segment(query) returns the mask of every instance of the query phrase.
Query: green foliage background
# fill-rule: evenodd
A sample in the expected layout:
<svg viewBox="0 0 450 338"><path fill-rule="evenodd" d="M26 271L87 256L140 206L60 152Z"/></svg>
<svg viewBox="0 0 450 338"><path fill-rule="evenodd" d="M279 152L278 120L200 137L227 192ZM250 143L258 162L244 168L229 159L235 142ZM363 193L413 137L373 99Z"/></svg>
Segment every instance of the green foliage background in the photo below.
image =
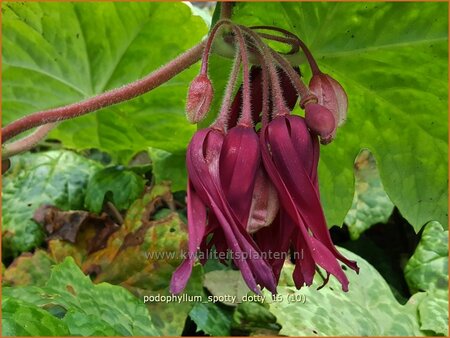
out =
<svg viewBox="0 0 450 338"><path fill-rule="evenodd" d="M341 82L349 97L348 119L331 145L323 147L319 170L321 198L330 227L346 223L354 240L377 222L386 222L395 206L417 233L424 228L420 242L405 267L405 279L412 295L406 304L400 304L392 294L386 277L361 258L346 251L363 266L360 277L351 275L350 293L344 295L333 282L323 290L294 290L288 273L292 267L286 266L280 294L306 294L307 304L287 303L197 304L193 305L163 304L143 306L143 295L167 293L168 280L178 261L165 262L164 268L142 261L122 269L131 258L152 250L174 250L185 241L184 214L167 208L156 217L161 222L144 234L155 236L160 242L145 241L116 257L119 248L127 236L142 228L140 217L146 212L143 204L171 193L164 181L171 181L171 191L185 190L184 151L196 127L187 123L184 116L184 103L188 84L198 71L198 63L160 87L140 97L61 124L48 137L61 142L62 149L21 155L13 159L12 168L3 178L2 240L4 261L24 254L5 267L3 297L3 331L11 335L181 335L187 318L204 332L213 335L243 334L324 335L391 335L448 334L448 230L448 66L448 3L236 3L232 19L246 25L274 25L296 33L310 48L322 70ZM2 2L2 125L32 112L72 103L141 78L203 39L208 32L211 15L182 3L54 3ZM99 213L106 199L122 210L126 210L125 227L110 237L101 251L93 254L79 242L67 243L58 239L50 241L46 250L40 249L45 237L43 230L32 218L37 208L44 204L54 205L63 210L84 209ZM244 293L238 274L208 266L197 269L188 288L191 295L233 292L208 288L211 273L218 274ZM216 91L215 108L220 101L231 61L215 55L211 65L211 75ZM84 275L92 265L112 266L92 282ZM362 149L370 150L366 164L354 172L354 161ZM83 305L67 289L66 281L76 281L75 294L85 295L89 300ZM108 161L99 162L86 150L94 148L107 155ZM112 305L94 324L87 320L106 304ZM134 156L139 153L146 155L152 163L140 165ZM152 192L145 187L150 175L157 186ZM44 297L47 293L57 298L49 304ZM177 236L173 237L170 229L177 229ZM308 75L302 58L301 69ZM110 294L118 297L107 301Z"/></svg>

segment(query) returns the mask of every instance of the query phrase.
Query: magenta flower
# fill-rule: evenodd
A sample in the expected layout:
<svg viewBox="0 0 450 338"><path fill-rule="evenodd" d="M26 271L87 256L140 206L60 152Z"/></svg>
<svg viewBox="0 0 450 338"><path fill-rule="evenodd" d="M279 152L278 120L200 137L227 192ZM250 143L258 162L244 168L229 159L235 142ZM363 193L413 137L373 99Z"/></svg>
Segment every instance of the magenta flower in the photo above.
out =
<svg viewBox="0 0 450 338"><path fill-rule="evenodd" d="M170 291L176 294L183 290L190 276L195 259L195 255L199 249L202 241L206 241L206 207L212 215L208 218L214 222L208 225L214 237L218 234L214 231L220 230L219 234L224 236L225 241L219 242L220 250L225 250L224 244L233 254L233 260L240 270L249 288L256 293L260 293L260 287L266 287L272 292L276 293L276 286L272 271L268 263L262 259L260 250L247 232L243 222L245 209L250 207L250 203L245 207L238 203L231 206L222 187L221 180L225 180L230 184L227 193L240 201L244 201L246 196L252 194L254 182L253 167L257 168L260 160L258 140L255 133L256 140L252 144L256 147L253 152L247 147L239 146L243 140L249 140L253 131L249 128L236 127L234 133L228 133L226 137L221 132L211 128L200 130L193 137L187 151L187 166L189 178L188 195L189 255L172 276ZM247 170L240 178L235 181L234 171L240 168ZM244 152L248 154L252 153L257 155L249 160L245 160ZM228 159L223 167L219 166L223 156ZM247 187L241 190L239 184Z"/></svg>
<svg viewBox="0 0 450 338"><path fill-rule="evenodd" d="M332 242L328 230L320 201L317 180L317 166L319 155L319 148L317 138L312 136L308 130L303 118L296 116L278 116L261 132L261 140L262 156L265 167L278 192L281 206L279 230L287 229L288 233L282 235L288 237L295 233L295 238L293 242L297 252L301 252L304 259L297 259L294 274L294 279L298 288L304 284L311 285L315 271L316 264L326 270L328 274L334 275L340 282L344 291L348 291L348 281L338 261L339 260L354 270L358 271L356 263L345 258L337 251ZM296 226L293 231L290 225L291 221Z"/></svg>
<svg viewBox="0 0 450 338"><path fill-rule="evenodd" d="M336 128L343 118L347 105L345 92L336 81L321 72L307 47L299 40L312 69L311 91L303 84L298 67L293 69L287 61L269 49L255 32L248 28L236 25L227 20L220 20L212 30L205 47L201 72L190 87L187 107L189 120L195 122L205 117L211 103L213 91L207 72L209 50L220 25L230 25L234 36L228 39L239 46L217 119L210 127L196 132L187 148L186 161L188 174L187 205L189 241L188 255L172 276L170 291L178 294L185 288L198 253L208 254L213 247L218 254L232 255L231 259L240 270L247 285L254 292L259 294L263 287L276 294L276 285L286 258L294 253L295 265L293 278L297 288L312 284L317 267L323 268L327 274L324 285L333 274L347 292L349 283L340 262L358 272L357 264L340 254L332 243L320 201L318 182L319 140L323 145L331 142L336 134ZM246 44L250 42L253 53L259 53L260 66L249 66ZM300 95L300 108L305 109L305 118L290 115ZM243 83L234 95L241 67ZM227 258L219 258L226 265ZM201 258L200 262L204 264L207 258ZM292 33L287 34L292 41ZM264 37L271 37L265 32Z"/></svg>

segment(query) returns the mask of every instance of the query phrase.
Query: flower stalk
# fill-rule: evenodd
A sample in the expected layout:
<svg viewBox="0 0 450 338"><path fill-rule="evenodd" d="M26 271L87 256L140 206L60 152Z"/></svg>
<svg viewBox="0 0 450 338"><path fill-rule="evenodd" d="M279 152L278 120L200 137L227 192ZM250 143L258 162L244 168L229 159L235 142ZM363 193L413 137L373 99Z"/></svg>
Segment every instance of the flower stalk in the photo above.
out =
<svg viewBox="0 0 450 338"><path fill-rule="evenodd" d="M164 66L143 78L116 89L111 90L83 101L60 107L34 113L16 120L2 128L2 142L4 143L13 137L27 130L49 123L58 122L84 115L91 112L125 101L129 100L152 90L169 80L198 61L201 57L206 42L202 42L171 61Z"/></svg>

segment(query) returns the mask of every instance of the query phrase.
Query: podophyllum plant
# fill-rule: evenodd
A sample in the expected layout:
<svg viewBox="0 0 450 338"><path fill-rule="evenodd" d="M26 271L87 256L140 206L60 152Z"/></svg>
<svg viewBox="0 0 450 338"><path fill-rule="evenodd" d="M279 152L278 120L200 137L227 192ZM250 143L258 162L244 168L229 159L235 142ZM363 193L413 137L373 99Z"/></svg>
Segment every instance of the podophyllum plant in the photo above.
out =
<svg viewBox="0 0 450 338"><path fill-rule="evenodd" d="M295 35L279 28L266 26L248 27L230 21L230 5L225 2L222 6L222 19L215 24L206 40L141 80L81 102L29 115L2 128L3 142L31 128L40 127L27 137L3 145L3 170L8 164L8 158L31 148L62 120L73 118L140 95L160 85L202 58L200 73L192 82L188 91L186 106L187 119L193 124L203 120L209 112L214 93L212 84L208 76L209 57L215 41L235 47L234 62L220 109L215 120L209 127L196 132L187 148L186 161L188 172L187 200L189 239L189 255L174 273L171 284L171 292L180 293L186 285L198 252L206 253L214 246L218 253L231 253L233 262L239 268L248 287L257 294L263 287L275 294L282 266L289 252L296 253L293 278L297 288L311 285L318 265L327 272L324 285L331 274L338 279L344 291L348 291L348 282L339 261L358 272L356 263L345 258L336 250L331 240L320 201L317 170L319 158L319 143L328 144L335 138L337 128L346 119L347 97L344 90L337 81L322 72L305 44ZM269 47L267 40L274 40L292 46L291 54L302 50L313 73L308 87L303 82L300 69L291 65L283 55ZM297 101L305 112L304 117L290 114ZM242 86L234 93L242 71Z"/></svg>

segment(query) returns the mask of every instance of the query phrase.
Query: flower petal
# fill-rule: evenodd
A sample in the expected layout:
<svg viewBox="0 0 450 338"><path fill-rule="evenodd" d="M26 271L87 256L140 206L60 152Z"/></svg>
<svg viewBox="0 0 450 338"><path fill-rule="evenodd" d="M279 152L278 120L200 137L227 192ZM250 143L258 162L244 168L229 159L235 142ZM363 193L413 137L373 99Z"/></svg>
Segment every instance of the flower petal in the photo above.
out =
<svg viewBox="0 0 450 338"><path fill-rule="evenodd" d="M267 175L263 166L260 166L256 174L255 185L253 192L252 200L249 217L247 224L247 233L254 233L265 227L270 226L273 222L279 211L279 203L276 189ZM267 251L262 248L262 252Z"/></svg>
<svg viewBox="0 0 450 338"><path fill-rule="evenodd" d="M331 248L321 243L321 239L326 238L324 231L329 236L328 230L325 223L314 225L315 230L324 238L317 239L308 233L306 225L311 226L304 218L303 215L305 208L312 207L312 210L308 210L312 215L321 211L320 201L317 207L316 203L312 203L308 200L317 197L314 187L300 161L290 139L290 126L286 117L278 117L271 122L268 127L264 128L261 134L263 162L268 173L275 185L279 193L280 203L283 208L297 225L299 230L305 241L306 247L317 264L325 269L332 274L341 282L343 289L347 289L348 281L336 259L337 258L341 260L352 268L357 269L356 263L348 260L339 253L334 247L330 238Z"/></svg>
<svg viewBox="0 0 450 338"><path fill-rule="evenodd" d="M236 264L240 269L246 283L255 293L260 293L257 283L273 292L277 291L273 274L268 263L263 260L260 252L253 240L246 231L244 226L239 224L239 220L229 204L221 187L219 167L219 162L220 154L223 143L223 134L213 129L208 129L205 131L198 131L194 136L188 148L187 157L187 167L190 179L203 202L216 217L224 233L227 242L234 255L234 260Z"/></svg>
<svg viewBox="0 0 450 338"><path fill-rule="evenodd" d="M188 229L189 238L188 249L188 255L180 266L176 270L172 276L170 287L170 292L174 294L180 293L185 287L192 272L192 268L195 260L195 254L199 248L205 232L206 224L206 210L205 206L200 199L193 188L191 183L189 180L187 188L187 205L188 209L187 213L189 226Z"/></svg>
<svg viewBox="0 0 450 338"><path fill-rule="evenodd" d="M295 229L293 221L285 219L286 214L281 209L274 221L267 227L261 229L254 234L255 240L262 251L269 255L268 260L272 267L272 269L277 281L278 281L284 263L288 253Z"/></svg>
<svg viewBox="0 0 450 338"><path fill-rule="evenodd" d="M273 160L279 172L283 179L290 188L290 192L297 206L297 210L301 210L301 215L305 223L314 235L318 239L340 260L354 270L358 271L356 263L347 259L337 251L332 242L331 239L321 205L320 200L313 183L302 163L302 158L299 154L303 148L304 143L297 143L298 137L292 139L289 133L293 130L291 121L297 119L302 119L299 117L290 116L278 118L270 123L276 128L271 129L273 133L271 138L269 128L269 135L270 143L273 154Z"/></svg>

